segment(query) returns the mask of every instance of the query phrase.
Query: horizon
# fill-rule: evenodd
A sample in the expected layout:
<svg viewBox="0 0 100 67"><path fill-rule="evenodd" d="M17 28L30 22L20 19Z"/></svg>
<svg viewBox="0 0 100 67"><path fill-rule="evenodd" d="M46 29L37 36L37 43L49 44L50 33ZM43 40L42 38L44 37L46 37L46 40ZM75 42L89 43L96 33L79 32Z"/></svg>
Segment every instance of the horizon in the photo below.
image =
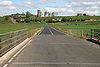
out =
<svg viewBox="0 0 100 67"><path fill-rule="evenodd" d="M0 0L0 10L1 8L0 12L0 16L11 15L11 14L20 13L28 11L35 15L36 15L36 13L38 9L42 11L43 12L47 11L50 12L57 12L58 14L58 16L76 16L78 12L79 13L85 13L89 15L93 15L100 16L100 0L90 0L92 1L88 0L79 0L81 1L75 0L54 0L56 1L52 0L20 0L22 1L18 0Z"/></svg>

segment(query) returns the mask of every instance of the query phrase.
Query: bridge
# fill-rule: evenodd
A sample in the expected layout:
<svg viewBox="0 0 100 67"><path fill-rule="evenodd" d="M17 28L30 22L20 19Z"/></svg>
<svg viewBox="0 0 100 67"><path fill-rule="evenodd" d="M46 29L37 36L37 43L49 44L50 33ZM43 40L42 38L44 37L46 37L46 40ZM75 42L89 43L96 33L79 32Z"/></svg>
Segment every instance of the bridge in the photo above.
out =
<svg viewBox="0 0 100 67"><path fill-rule="evenodd" d="M100 50L99 48L95 46L96 45L92 43L85 40L83 40L73 37L66 35L63 33L50 27L46 27L39 33L33 38L32 39L26 46L16 57L11 59L11 61L10 59L6 65L5 63L5 67L100 67Z"/></svg>

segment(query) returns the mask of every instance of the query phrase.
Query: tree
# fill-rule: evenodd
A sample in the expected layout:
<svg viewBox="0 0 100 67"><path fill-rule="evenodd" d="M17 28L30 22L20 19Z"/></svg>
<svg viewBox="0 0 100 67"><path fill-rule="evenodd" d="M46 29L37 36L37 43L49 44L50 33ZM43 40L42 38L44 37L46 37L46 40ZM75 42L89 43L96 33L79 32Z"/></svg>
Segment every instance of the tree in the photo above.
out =
<svg viewBox="0 0 100 67"><path fill-rule="evenodd" d="M80 16L79 12L78 14L77 12L77 16Z"/></svg>
<svg viewBox="0 0 100 67"><path fill-rule="evenodd" d="M48 12L48 16L52 15L50 13L50 12Z"/></svg>
<svg viewBox="0 0 100 67"><path fill-rule="evenodd" d="M9 16L5 16L5 20L9 20Z"/></svg>
<svg viewBox="0 0 100 67"><path fill-rule="evenodd" d="M47 16L48 12L45 11L44 14L44 16Z"/></svg>
<svg viewBox="0 0 100 67"><path fill-rule="evenodd" d="M66 18L64 16L61 21L64 22L66 22Z"/></svg>
<svg viewBox="0 0 100 67"><path fill-rule="evenodd" d="M25 22L28 23L30 23L30 19L29 18L25 18Z"/></svg>
<svg viewBox="0 0 100 67"><path fill-rule="evenodd" d="M87 16L86 12L85 14L84 12L83 16Z"/></svg>
<svg viewBox="0 0 100 67"><path fill-rule="evenodd" d="M18 18L17 17L16 22L20 23L20 18Z"/></svg>
<svg viewBox="0 0 100 67"><path fill-rule="evenodd" d="M55 12L52 12L51 15L54 16L55 16Z"/></svg>
<svg viewBox="0 0 100 67"><path fill-rule="evenodd" d="M28 18L33 15L28 11L26 13L26 17Z"/></svg>
<svg viewBox="0 0 100 67"><path fill-rule="evenodd" d="M40 16L42 16L42 12L40 12Z"/></svg>

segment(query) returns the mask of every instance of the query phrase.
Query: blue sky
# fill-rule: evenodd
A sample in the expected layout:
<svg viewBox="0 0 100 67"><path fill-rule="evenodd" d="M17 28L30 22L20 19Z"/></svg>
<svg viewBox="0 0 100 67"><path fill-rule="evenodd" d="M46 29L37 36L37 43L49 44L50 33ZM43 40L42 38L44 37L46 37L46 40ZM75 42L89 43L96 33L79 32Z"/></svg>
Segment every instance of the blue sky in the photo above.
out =
<svg viewBox="0 0 100 67"><path fill-rule="evenodd" d="M0 15L8 15L14 13L20 12L20 13L24 12L29 11L34 14L36 14L36 10L39 9L43 12L45 11L52 12L57 12L59 16L60 15L76 15L78 13L86 13L90 15L95 15L93 14L98 15L100 15L100 0L0 0Z"/></svg>

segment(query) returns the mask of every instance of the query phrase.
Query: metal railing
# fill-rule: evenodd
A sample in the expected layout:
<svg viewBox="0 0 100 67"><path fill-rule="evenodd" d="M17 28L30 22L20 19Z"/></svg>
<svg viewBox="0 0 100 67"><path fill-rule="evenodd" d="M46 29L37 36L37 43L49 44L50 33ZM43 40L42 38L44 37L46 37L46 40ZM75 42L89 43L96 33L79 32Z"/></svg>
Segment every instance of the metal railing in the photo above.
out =
<svg viewBox="0 0 100 67"><path fill-rule="evenodd" d="M85 28L81 29L79 29L75 28L77 29L73 28L74 29L70 28L68 29L66 29L65 33L70 34L68 35L72 35L78 37L85 37L91 39L95 39L96 41L100 41L100 30L98 29L83 29Z"/></svg>
<svg viewBox="0 0 100 67"><path fill-rule="evenodd" d="M16 46L23 41L28 37L28 30L24 29L20 30L13 32L2 34L0 34L0 56L4 55L4 54L14 47Z"/></svg>
<svg viewBox="0 0 100 67"><path fill-rule="evenodd" d="M91 39L93 39L97 41L98 42L100 42L100 30L98 29L91 29Z"/></svg>
<svg viewBox="0 0 100 67"><path fill-rule="evenodd" d="M91 33L90 29L82 28L66 28L68 29L63 29L63 30L66 34L74 36L80 38L87 38L85 39L90 38Z"/></svg>

